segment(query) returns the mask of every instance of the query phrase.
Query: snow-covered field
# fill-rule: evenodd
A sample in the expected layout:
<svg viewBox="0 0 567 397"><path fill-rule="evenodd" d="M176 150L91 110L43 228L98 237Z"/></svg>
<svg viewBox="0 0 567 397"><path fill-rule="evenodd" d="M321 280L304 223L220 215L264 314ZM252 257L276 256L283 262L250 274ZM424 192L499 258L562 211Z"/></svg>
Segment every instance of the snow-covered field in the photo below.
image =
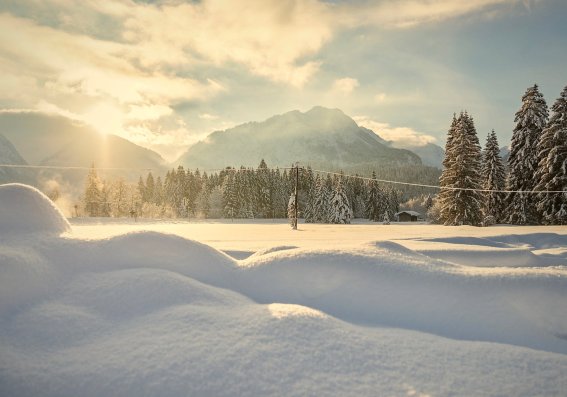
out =
<svg viewBox="0 0 567 397"><path fill-rule="evenodd" d="M65 220L41 193L20 185L0 185L0 396L8 396L365 395L382 396L567 396L567 227L447 227L428 225L384 225L365 223L343 226L301 224L297 232L281 221L219 222L100 222L96 220Z"/></svg>

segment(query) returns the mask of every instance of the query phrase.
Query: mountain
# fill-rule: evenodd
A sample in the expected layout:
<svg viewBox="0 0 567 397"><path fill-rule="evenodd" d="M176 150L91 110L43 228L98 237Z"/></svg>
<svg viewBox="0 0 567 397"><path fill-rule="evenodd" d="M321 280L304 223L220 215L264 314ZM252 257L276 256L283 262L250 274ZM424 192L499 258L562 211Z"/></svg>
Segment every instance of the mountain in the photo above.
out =
<svg viewBox="0 0 567 397"><path fill-rule="evenodd" d="M355 121L340 110L315 107L305 113L294 111L272 117L262 122L250 122L227 130L214 132L205 139L191 146L175 163L189 168L216 169L228 166L257 166L263 158L271 166L289 166L295 162L328 169L350 168L360 166L375 166L418 165L422 162L417 155L407 150L393 148L387 145L384 140L370 130L358 126Z"/></svg>
<svg viewBox="0 0 567 397"><path fill-rule="evenodd" d="M26 162L13 145L7 138L0 134L0 165L27 165ZM31 182L30 179L29 172L24 169L0 166L0 183L19 182Z"/></svg>
<svg viewBox="0 0 567 397"><path fill-rule="evenodd" d="M510 154L510 150L509 147L505 146L504 146L500 148L500 155L504 164L507 164Z"/></svg>
<svg viewBox="0 0 567 397"><path fill-rule="evenodd" d="M161 173L166 169L164 160L160 155L148 149L139 146L127 140L114 135L102 135L85 125L65 117L35 112L14 112L12 113L0 113L0 133L10 140L24 158L32 165L44 165L70 167L89 167L94 163L97 168L118 168L131 170L115 170L112 175L119 174L129 179L136 178L141 174L145 174L144 169L152 169L156 173ZM65 171L66 176L72 179L72 175L77 175L77 171Z"/></svg>
<svg viewBox="0 0 567 397"><path fill-rule="evenodd" d="M392 146L397 148L404 149L408 150L416 154L420 157L423 164L441 169L442 169L442 164L445 154L444 149L437 145L432 143L420 146L410 145L405 144L401 142L397 142L392 144Z"/></svg>

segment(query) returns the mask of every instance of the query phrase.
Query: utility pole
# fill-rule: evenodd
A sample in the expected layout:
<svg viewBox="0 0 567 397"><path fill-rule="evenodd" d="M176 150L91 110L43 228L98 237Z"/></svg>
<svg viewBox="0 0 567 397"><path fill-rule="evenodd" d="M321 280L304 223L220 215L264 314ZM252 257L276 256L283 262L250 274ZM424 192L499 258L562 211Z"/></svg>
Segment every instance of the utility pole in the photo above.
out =
<svg viewBox="0 0 567 397"><path fill-rule="evenodd" d="M298 194L299 174L299 166L297 162L296 165L295 170L296 172L295 183L294 202L295 200L294 211L294 221L293 230L297 230L298 220Z"/></svg>

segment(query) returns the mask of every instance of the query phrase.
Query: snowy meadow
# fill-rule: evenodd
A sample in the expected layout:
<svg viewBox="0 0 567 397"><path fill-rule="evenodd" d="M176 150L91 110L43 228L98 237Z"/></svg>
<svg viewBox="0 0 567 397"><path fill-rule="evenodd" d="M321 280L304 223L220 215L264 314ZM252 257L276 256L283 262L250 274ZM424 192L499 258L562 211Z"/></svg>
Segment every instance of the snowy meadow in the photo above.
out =
<svg viewBox="0 0 567 397"><path fill-rule="evenodd" d="M347 395L438 396L471 395L564 396L567 389L567 228L559 226L448 227L425 224L383 224L366 222L344 225L301 224L296 232L284 221L178 222L84 219L66 220L45 196L33 188L13 184L0 187L0 395L13 396Z"/></svg>

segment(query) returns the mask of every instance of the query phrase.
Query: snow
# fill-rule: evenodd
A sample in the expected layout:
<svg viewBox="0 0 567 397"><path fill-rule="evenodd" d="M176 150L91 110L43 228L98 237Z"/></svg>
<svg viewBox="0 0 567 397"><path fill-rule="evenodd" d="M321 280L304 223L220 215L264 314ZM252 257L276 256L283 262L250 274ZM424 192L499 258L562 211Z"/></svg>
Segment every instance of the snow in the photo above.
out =
<svg viewBox="0 0 567 397"><path fill-rule="evenodd" d="M15 184L8 184L0 185L0 237L8 235L16 235L34 233L39 233L60 234L71 229L69 224L62 214L53 203L53 202L37 189L26 185L13 183Z"/></svg>
<svg viewBox="0 0 567 397"><path fill-rule="evenodd" d="M28 396L253 395L401 395L441 396L464 395L564 396L567 381L567 230L559 227L445 227L429 225L384 225L367 223L348 225L301 225L295 232L283 221L193 223L72 221L72 230L61 235L67 229L40 192L19 186L14 194L0 186L3 213L17 210L27 201L40 204L12 219L9 228L0 222L0 395ZM35 233L28 232L39 218L43 227Z"/></svg>

